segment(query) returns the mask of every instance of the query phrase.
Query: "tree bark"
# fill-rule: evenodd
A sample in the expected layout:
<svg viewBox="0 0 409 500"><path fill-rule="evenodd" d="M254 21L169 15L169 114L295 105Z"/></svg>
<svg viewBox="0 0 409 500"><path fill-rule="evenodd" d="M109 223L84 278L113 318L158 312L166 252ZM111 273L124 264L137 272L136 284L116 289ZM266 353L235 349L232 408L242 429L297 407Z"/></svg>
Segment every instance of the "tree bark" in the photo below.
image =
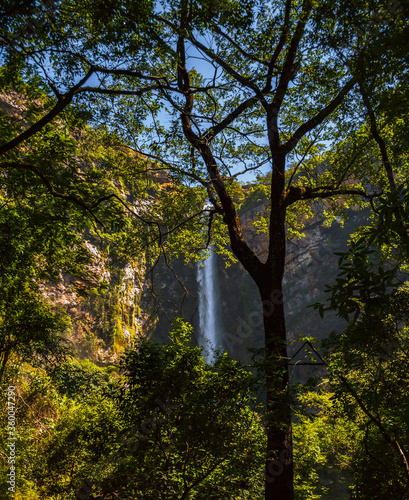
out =
<svg viewBox="0 0 409 500"><path fill-rule="evenodd" d="M269 282L260 292L263 303L263 314L265 334L266 361L266 417L267 451L265 475L265 500L293 500L293 463L292 456L291 411L289 401L289 387L288 364L285 320L281 286L281 282L273 285L270 274Z"/></svg>
<svg viewBox="0 0 409 500"><path fill-rule="evenodd" d="M291 411L289 397L289 381L286 330L282 286L284 272L286 249L285 214L285 186L284 182L285 156L277 142L273 162L271 189L271 207L269 233L269 253L262 279L257 283L262 301L265 338L266 370L265 374L266 390L266 412L267 456L265 474L265 500L294 500L293 479L292 440Z"/></svg>
<svg viewBox="0 0 409 500"><path fill-rule="evenodd" d="M294 500L291 424L291 411L289 401L289 384L286 333L282 289L286 249L285 217L286 207L284 178L285 174L286 154L280 143L277 122L279 100L268 107L267 120L269 143L273 158L271 190L271 208L269 232L269 249L267 262L262 263L245 241L240 219L233 201L220 174L216 160L207 141L197 135L192 129L191 116L194 100L194 96L190 87L189 74L186 68L185 41L182 35L178 41L178 87L185 96L185 105L181 114L181 119L184 135L191 145L199 151L206 166L210 180L219 199L225 224L228 228L232 251L258 286L262 302L265 337L266 424L267 442L265 477L265 500ZM282 84L285 88L288 82Z"/></svg>

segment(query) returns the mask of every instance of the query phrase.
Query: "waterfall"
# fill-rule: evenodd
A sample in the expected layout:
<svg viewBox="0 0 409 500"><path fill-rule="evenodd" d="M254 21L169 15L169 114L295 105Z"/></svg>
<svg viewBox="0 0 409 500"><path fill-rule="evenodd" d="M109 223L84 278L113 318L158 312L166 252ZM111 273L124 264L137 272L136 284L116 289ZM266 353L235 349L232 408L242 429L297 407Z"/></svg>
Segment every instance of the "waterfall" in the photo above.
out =
<svg viewBox="0 0 409 500"><path fill-rule="evenodd" d="M221 325L221 321L219 291L217 280L217 259L212 247L210 247L210 254L204 262L199 262L197 272L199 311L200 346L205 348L205 362L212 363L213 356L211 352L206 352L207 350L220 347Z"/></svg>

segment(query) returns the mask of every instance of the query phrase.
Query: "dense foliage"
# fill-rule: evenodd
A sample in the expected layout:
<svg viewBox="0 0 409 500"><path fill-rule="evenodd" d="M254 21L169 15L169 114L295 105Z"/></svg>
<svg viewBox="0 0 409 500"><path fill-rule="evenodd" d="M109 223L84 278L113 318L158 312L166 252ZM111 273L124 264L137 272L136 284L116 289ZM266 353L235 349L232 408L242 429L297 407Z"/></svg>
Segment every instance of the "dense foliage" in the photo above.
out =
<svg viewBox="0 0 409 500"><path fill-rule="evenodd" d="M19 400L26 403L17 416L25 450L19 461L19 467L24 468L25 485L20 490L21 498L31 490L34 498L93 498L98 493L106 495L114 493L125 498L151 498L158 495L167 498L261 498L264 435L254 396L254 377L225 354L218 356L211 367L204 362L201 349L190 344L191 327L179 321L172 332L172 343L164 346L141 340L134 350L126 352L118 371L99 369L91 364L71 361L62 366L50 377L39 371L20 371Z"/></svg>
<svg viewBox="0 0 409 500"><path fill-rule="evenodd" d="M0 143L0 382L16 387L20 442L18 498L155 498L262 498L278 500L343 495L330 481L350 481L352 499L408 498L409 478L407 381L407 292L408 134L407 130L408 56L402 42L409 34L407 1L335 1L182 0L130 2L9 0L0 7L1 90ZM170 345L159 346L142 339L134 317L139 301L128 302L115 277L131 260L145 271L170 265L172 259L199 260L210 241L227 260L238 260L256 283L262 304L265 347L257 366L263 368L261 380L221 353L212 366L203 362L200 349L189 344L192 331L183 322L175 325ZM318 390L300 391L298 404L292 396L282 293L287 237L302 237L304 220L314 215L318 199L328 220L348 218L349 208L366 207L371 213L369 224L352 235L349 250L339 256L339 275L327 304L315 304L322 315L330 309L347 321L345 331L332 333L322 355L307 341L328 372L329 381ZM47 295L47 287L65 277L73 278L72 292L89 297L101 319L95 329L115 356L128 347L119 367L107 369L74 358L67 312ZM256 198L264 201L254 225L268 236L267 255L262 260L242 226L241 211ZM239 176L259 173L256 185L242 186ZM254 396L263 387L262 406L254 406ZM104 278L99 271L103 260L112 267Z"/></svg>

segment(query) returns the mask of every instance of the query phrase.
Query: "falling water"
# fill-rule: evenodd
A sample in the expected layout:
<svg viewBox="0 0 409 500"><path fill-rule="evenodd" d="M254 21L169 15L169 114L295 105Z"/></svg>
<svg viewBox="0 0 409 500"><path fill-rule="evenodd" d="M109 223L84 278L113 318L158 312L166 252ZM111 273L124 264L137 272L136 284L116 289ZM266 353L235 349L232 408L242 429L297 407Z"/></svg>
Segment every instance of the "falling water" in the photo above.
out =
<svg viewBox="0 0 409 500"><path fill-rule="evenodd" d="M197 279L198 283L199 315L200 344L205 350L205 359L208 364L212 361L213 356L209 349L219 348L221 328L219 290L217 280L217 265L216 256L211 246L210 248L210 256L203 262L198 262Z"/></svg>

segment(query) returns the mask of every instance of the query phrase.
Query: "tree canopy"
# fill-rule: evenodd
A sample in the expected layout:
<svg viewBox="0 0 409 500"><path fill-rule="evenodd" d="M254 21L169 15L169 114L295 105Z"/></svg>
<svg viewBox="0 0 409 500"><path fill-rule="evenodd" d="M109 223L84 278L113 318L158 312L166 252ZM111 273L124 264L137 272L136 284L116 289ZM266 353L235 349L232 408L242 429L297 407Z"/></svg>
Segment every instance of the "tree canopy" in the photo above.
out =
<svg viewBox="0 0 409 500"><path fill-rule="evenodd" d="M1 44L3 63L0 78L4 91L25 94L30 106L20 115L3 118L3 141L0 151L7 200L29 199L31 189L47 198L47 206L65 206L52 219L61 230L67 249L72 221L83 229L92 222L95 231L117 223L126 229L126 253L147 246L154 265L161 254L167 259L183 255L197 259L212 239L220 253L233 254L257 284L263 309L267 452L265 468L265 499L293 499L292 418L282 286L286 254L287 225L313 214L314 201L321 200L328 216L346 216L349 206L369 206L378 216L384 205L388 231L392 227L400 241L406 246L405 205L399 195L407 177L406 109L408 59L400 41L408 36L406 2L340 2L228 0L206 1L181 0L164 2L117 2L107 3L80 1L7 3L0 15ZM268 171L267 206L257 223L269 238L267 257L261 258L244 233L238 210L243 200L237 181L244 173ZM73 137L83 138L85 124L93 125L86 157L97 147L103 149L98 166L79 158ZM163 172L169 188L157 189L151 197L152 175ZM117 172L116 182L105 170L104 156L108 152ZM376 292L391 284L388 280L392 273L387 269ZM138 202L133 204L128 191L138 194ZM349 306L341 292L341 309ZM127 189L120 189L118 178L124 181ZM65 211L68 221L58 220Z"/></svg>

